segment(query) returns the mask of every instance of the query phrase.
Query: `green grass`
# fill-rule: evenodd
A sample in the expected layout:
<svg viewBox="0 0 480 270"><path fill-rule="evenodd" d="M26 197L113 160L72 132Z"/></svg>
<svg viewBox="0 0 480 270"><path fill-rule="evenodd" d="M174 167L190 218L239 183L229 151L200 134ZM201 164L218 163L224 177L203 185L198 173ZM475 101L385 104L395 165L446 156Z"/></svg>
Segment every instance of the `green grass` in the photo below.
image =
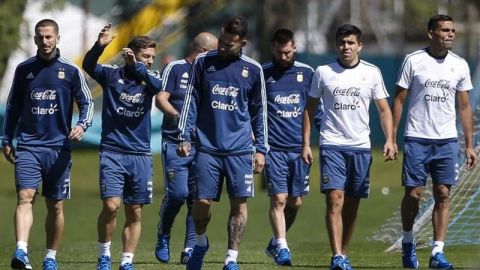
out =
<svg viewBox="0 0 480 270"><path fill-rule="evenodd" d="M96 220L101 204L98 193L98 153L92 150L76 150L73 155L72 184L72 199L66 202L65 209L66 225L61 249L57 255L61 269L95 269L97 255L96 240ZM379 242L369 242L364 239L378 229L399 205L403 191L400 185L400 162L384 163L379 152L375 152L371 178L372 182L370 198L362 201L356 230L350 248L351 261L356 269L400 269L400 253L387 254L382 251L388 246ZM289 246L293 252L294 269L328 269L330 252L324 219L324 199L319 190L318 163L312 168L311 179L311 193L305 199L296 222L288 234ZM158 210L163 194L159 155L155 157L154 204L144 208L143 221L143 233L134 259L138 270L147 269L185 269L178 261L183 242L185 206L179 215L173 228L171 240L172 264L159 264L153 255L156 238L156 228L158 220ZM267 216L269 201L265 193L257 187L256 198L249 200L249 218L239 257L242 269L278 269L263 253L266 244L271 235L271 231ZM16 200L13 176L13 168L3 158L0 162L1 183L0 191L0 269L8 269L11 254L15 246L15 242L12 218ZM206 258L205 269L218 269L222 267L226 246L226 226L228 207L228 201L224 195L220 203L214 204L212 219L208 229L211 248ZM39 196L34 209L35 221L30 235L29 252L35 269L39 269L44 253L44 231L43 227L45 212L44 200ZM454 262L458 269L478 269L476 259L480 252L480 246L457 246L447 247L448 257ZM123 213L118 220L112 246L114 264L112 269L117 269L121 252L121 231L123 223ZM428 249L419 250L420 263L424 270L428 261ZM380 189L387 186L390 190L390 195L382 195ZM256 184L260 188L260 180Z"/></svg>

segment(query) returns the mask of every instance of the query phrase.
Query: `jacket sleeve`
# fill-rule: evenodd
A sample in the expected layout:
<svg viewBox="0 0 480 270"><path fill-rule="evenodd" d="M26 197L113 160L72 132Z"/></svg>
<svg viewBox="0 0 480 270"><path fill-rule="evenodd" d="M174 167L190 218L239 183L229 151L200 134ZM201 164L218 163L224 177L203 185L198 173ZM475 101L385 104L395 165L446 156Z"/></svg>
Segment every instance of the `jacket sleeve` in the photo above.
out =
<svg viewBox="0 0 480 270"><path fill-rule="evenodd" d="M255 140L255 145L256 151L261 153L266 154L269 148L268 144L267 115L267 108L266 91L263 72L261 68L255 80L253 88L249 98L249 112L251 120L251 124L253 133Z"/></svg>
<svg viewBox="0 0 480 270"><path fill-rule="evenodd" d="M133 72L137 78L144 82L147 86L147 87L152 94L155 94L161 91L162 87L162 83L161 74L159 71L155 70L149 70L146 66L146 65L141 62L137 62L134 66L129 67Z"/></svg>
<svg viewBox="0 0 480 270"><path fill-rule="evenodd" d="M102 47L96 43L95 43L93 47L88 51L82 63L82 68L86 71L88 75L101 84L105 81L104 77L105 77L102 65L98 64L97 62L104 50L104 47Z"/></svg>
<svg viewBox="0 0 480 270"><path fill-rule="evenodd" d="M80 125L85 131L91 126L93 117L93 112L94 106L93 101L89 87L88 87L84 76L81 71L77 68L72 82L73 84L73 92L77 105L79 109L79 118L76 125Z"/></svg>
<svg viewBox="0 0 480 270"><path fill-rule="evenodd" d="M194 62L191 68L187 91L185 96L184 103L182 110L178 127L179 131L179 141L192 141L192 130L195 128L197 119L197 107L199 106L200 98L201 85L202 63L198 57Z"/></svg>
<svg viewBox="0 0 480 270"><path fill-rule="evenodd" d="M3 130L2 147L8 144L12 144L14 134L21 116L21 112L23 108L23 100L24 96L21 90L20 72L17 66L9 95L7 100Z"/></svg>

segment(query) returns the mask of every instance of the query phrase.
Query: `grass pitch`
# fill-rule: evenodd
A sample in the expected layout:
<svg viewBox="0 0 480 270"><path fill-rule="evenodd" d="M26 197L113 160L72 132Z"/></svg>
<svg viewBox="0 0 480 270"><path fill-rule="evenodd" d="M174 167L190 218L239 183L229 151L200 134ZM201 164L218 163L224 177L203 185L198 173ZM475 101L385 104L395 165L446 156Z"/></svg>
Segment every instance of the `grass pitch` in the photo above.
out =
<svg viewBox="0 0 480 270"><path fill-rule="evenodd" d="M73 155L72 182L72 199L65 203L65 229L61 248L56 256L61 270L95 269L97 257L96 238L96 221L101 205L98 193L98 152L94 150L74 150ZM400 253L387 254L383 252L388 244L377 242L369 242L365 239L373 233L391 214L400 204L403 189L400 185L400 174L401 162L384 163L380 151L374 151L374 161L371 173L371 191L370 198L362 201L356 228L349 252L354 269L401 269ZM324 219L325 207L324 198L319 191L318 161L311 170L311 190L298 214L296 222L288 233L288 241L293 257L293 269L328 269L331 254ZM185 206L177 217L171 236L171 264L162 264L156 261L153 252L155 246L159 207L163 194L160 156L154 156L155 171L154 182L154 204L144 207L143 220L143 233L134 260L137 270L150 269L186 269L178 263L183 243ZM260 190L261 180L257 179L256 197L249 201L249 217L239 256L239 262L243 270L270 269L277 269L272 260L264 255L263 251L272 234L267 215L269 201L265 192ZM10 257L15 247L15 242L12 217L16 201L12 166L2 159L0 163L1 180L0 191L0 269L9 269ZM226 251L226 227L228 208L228 200L225 193L220 203L215 204L213 208L212 220L208 228L208 233L211 245L206 257L204 269L221 269ZM34 224L30 235L29 250L34 269L40 269L44 253L44 226L45 208L43 198L39 196L34 208ZM480 253L480 246L454 246L445 248L448 256L458 269L480 269L477 258ZM118 269L121 252L121 231L123 224L123 213L120 212L114 237L112 243L113 269ZM429 249L418 250L421 269L427 269Z"/></svg>

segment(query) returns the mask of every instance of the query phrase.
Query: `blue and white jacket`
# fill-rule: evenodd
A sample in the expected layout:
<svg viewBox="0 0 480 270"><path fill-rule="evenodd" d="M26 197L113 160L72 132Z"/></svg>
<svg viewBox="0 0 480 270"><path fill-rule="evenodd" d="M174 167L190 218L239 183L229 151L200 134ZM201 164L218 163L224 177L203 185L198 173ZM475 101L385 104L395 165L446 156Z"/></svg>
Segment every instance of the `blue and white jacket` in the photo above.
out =
<svg viewBox="0 0 480 270"><path fill-rule="evenodd" d="M138 62L133 66L126 66L120 67L109 65L96 64L104 49L96 43L86 55L82 66L87 73L101 85L103 90L102 119L101 149L128 154L150 155L151 151L150 143L151 137L151 116L152 98L161 90L161 80L159 71L149 71L144 63Z"/></svg>
<svg viewBox="0 0 480 270"><path fill-rule="evenodd" d="M181 112L183 107L186 93L187 93L189 74L192 64L184 59L173 61L166 66L162 72L162 91L167 91L170 95L168 102L179 112ZM162 123L162 138L174 143L178 143L178 136L179 134L178 125L179 124L165 114Z"/></svg>
<svg viewBox="0 0 480 270"><path fill-rule="evenodd" d="M268 142L271 148L276 150L296 152L300 153L302 149L302 124L304 109L305 111L306 101L313 77L313 69L309 66L300 62L295 61L289 68L284 70L277 67L274 63L270 62L263 65L263 70L266 86L269 128Z"/></svg>
<svg viewBox="0 0 480 270"><path fill-rule="evenodd" d="M16 131L17 146L39 146L70 150L70 144L68 136L72 128L73 103L76 102L79 109L79 118L76 124L80 126L85 130L91 125L93 114L93 103L90 91L81 70L71 62L60 56L60 52L57 48L56 56L48 61L41 59L38 55L30 58L17 66L9 96L7 101L4 126L4 135L2 141L3 146L11 144Z"/></svg>
<svg viewBox="0 0 480 270"><path fill-rule="evenodd" d="M191 129L196 126L196 144L199 151L217 155L247 154L255 151L266 154L268 148L268 143L266 109L266 98L265 87L262 69L259 63L241 53L235 60L224 60L219 57L218 51L215 50L198 55L191 69L187 92L179 123L180 141L191 141Z"/></svg>

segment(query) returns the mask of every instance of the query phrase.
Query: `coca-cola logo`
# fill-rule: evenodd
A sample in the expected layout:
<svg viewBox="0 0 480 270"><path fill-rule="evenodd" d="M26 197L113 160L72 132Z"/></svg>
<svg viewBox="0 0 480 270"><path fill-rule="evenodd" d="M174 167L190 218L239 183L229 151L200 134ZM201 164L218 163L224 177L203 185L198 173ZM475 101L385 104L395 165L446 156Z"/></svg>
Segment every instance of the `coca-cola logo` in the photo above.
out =
<svg viewBox="0 0 480 270"><path fill-rule="evenodd" d="M300 102L300 94L292 94L288 96L282 96L278 95L274 98L274 102L278 104L299 104Z"/></svg>
<svg viewBox="0 0 480 270"><path fill-rule="evenodd" d="M217 84L213 87L212 92L214 94L220 95L233 97L237 97L240 90L239 88L233 86L223 87L222 87Z"/></svg>
<svg viewBox="0 0 480 270"><path fill-rule="evenodd" d="M35 90L31 92L31 99L34 100L55 100L56 98L56 90L52 90L36 91Z"/></svg>
<svg viewBox="0 0 480 270"><path fill-rule="evenodd" d="M141 93L133 94L122 93L120 96L120 100L123 101L130 102L128 103L138 104L143 102L144 100L144 94Z"/></svg>
<svg viewBox="0 0 480 270"><path fill-rule="evenodd" d="M449 89L450 87L449 82L446 80L440 80L436 81L428 79L427 80L425 83L425 87L439 88L442 89Z"/></svg>
<svg viewBox="0 0 480 270"><path fill-rule="evenodd" d="M343 88L337 87L333 90L333 95L336 96L349 96L356 97L360 96L360 88L356 87Z"/></svg>

